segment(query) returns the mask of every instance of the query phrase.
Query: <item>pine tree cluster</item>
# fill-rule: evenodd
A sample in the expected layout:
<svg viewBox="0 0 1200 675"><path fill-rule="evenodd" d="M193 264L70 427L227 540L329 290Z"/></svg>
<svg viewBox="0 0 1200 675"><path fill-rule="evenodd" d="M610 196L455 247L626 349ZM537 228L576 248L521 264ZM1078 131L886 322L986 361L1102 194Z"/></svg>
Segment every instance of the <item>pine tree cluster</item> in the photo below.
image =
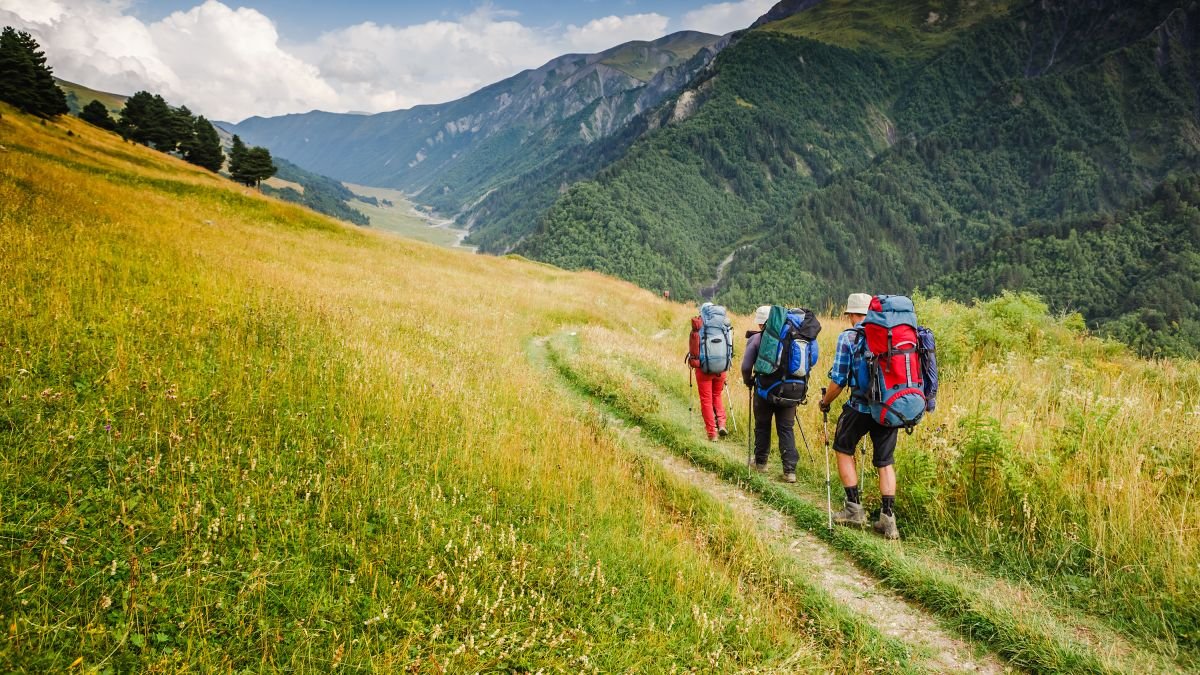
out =
<svg viewBox="0 0 1200 675"><path fill-rule="evenodd" d="M0 31L0 100L8 103L27 113L48 119L69 111L65 96L54 80L51 68L46 65L46 58L35 39L28 32L18 31L10 26Z"/></svg>
<svg viewBox="0 0 1200 675"><path fill-rule="evenodd" d="M263 180L275 174L277 169L268 150L262 146L247 147L238 135L234 135L231 148L229 171L232 179L248 186L256 186Z"/></svg>
<svg viewBox="0 0 1200 675"><path fill-rule="evenodd" d="M178 153L187 161L215 172L219 171L224 161L224 156L218 134L210 122L202 116L194 116L185 105L174 109L159 95L140 90L127 100L121 114L120 120L112 125L124 138L153 147L164 152ZM91 115L99 116L102 111L93 107L98 103L94 101L87 108L93 108ZM107 128L103 117L98 125ZM82 114L81 118L93 121Z"/></svg>

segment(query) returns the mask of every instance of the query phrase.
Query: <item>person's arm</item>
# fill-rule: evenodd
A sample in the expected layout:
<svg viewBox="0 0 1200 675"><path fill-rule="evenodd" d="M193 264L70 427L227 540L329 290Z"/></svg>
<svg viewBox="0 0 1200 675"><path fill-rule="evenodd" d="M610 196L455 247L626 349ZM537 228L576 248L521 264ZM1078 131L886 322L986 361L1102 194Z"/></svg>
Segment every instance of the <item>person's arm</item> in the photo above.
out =
<svg viewBox="0 0 1200 675"><path fill-rule="evenodd" d="M844 387L831 381L825 392L825 394L817 406L824 412L828 412L831 407L832 402L838 398Z"/></svg>
<svg viewBox="0 0 1200 675"><path fill-rule="evenodd" d="M832 404L844 389L849 378L851 363L851 341L844 331L838 338L836 346L834 361L829 372L830 383L818 405L823 412L828 412Z"/></svg>
<svg viewBox="0 0 1200 675"><path fill-rule="evenodd" d="M747 341L747 346L741 364L741 371L743 382L747 387L753 386L753 367L758 355L759 347L761 339L761 333L757 333L750 336Z"/></svg>

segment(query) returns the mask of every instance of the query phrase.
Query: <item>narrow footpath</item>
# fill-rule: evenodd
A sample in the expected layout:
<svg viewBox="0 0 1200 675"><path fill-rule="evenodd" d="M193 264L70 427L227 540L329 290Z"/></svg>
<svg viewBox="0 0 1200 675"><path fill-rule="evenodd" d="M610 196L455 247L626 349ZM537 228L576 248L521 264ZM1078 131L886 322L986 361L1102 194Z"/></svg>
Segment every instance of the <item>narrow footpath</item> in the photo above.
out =
<svg viewBox="0 0 1200 675"><path fill-rule="evenodd" d="M986 653L942 628L937 618L893 592L859 569L853 561L818 538L796 526L790 517L762 503L755 495L694 466L646 438L639 427L628 424L595 401L582 396L572 390L571 394L605 418L629 446L651 458L668 473L705 492L716 502L725 505L754 524L761 538L813 573L810 580L838 603L849 609L863 621L872 625L882 634L900 641L909 646L916 665L931 672L984 673L1013 672L994 655ZM537 364L550 371L546 356L546 338L534 340L531 356Z"/></svg>
<svg viewBox="0 0 1200 675"><path fill-rule="evenodd" d="M1040 672L1184 672L1160 646L1136 644L1101 620L1063 606L1039 588L995 576L943 555L933 541L886 542L871 533L837 528L825 531L825 492L803 482L787 486L769 477L747 472L745 443L705 441L698 417L689 412L688 404L633 373L647 364L623 363L615 353L610 364L658 391L658 412L642 419L610 392L598 396L584 375L572 368L571 359L578 346L575 330L536 339L530 344L530 359L582 404L604 417L632 449L655 461L663 470L699 489L753 523L763 541L780 548L804 569L813 571L807 580L880 634L909 646L914 666L936 672L1011 672L1027 669ZM816 474L823 445L812 429L797 439L802 462L811 462L810 472Z"/></svg>

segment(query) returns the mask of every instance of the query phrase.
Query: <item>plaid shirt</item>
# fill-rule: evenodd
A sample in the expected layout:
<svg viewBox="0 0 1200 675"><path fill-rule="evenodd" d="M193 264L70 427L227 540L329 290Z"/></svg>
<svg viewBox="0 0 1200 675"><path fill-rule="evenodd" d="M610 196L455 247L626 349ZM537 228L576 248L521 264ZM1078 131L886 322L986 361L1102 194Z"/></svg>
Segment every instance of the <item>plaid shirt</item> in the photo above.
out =
<svg viewBox="0 0 1200 675"><path fill-rule="evenodd" d="M865 342L858 339L858 334L852 329L843 331L838 337L833 364L829 372L829 377L832 382L842 387L847 387L850 378L852 369L856 361L864 358ZM848 405L859 412L870 414L870 406L852 388ZM855 324L855 328L861 327L862 323Z"/></svg>

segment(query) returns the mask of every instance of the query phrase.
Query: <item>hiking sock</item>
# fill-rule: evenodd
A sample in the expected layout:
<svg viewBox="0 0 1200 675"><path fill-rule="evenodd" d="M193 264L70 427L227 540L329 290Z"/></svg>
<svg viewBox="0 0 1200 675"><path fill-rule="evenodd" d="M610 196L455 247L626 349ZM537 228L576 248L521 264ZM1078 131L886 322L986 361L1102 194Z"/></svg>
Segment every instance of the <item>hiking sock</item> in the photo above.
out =
<svg viewBox="0 0 1200 675"><path fill-rule="evenodd" d="M881 513L890 516L894 515L895 496L884 495L882 498L882 502Z"/></svg>
<svg viewBox="0 0 1200 675"><path fill-rule="evenodd" d="M860 503L860 494L859 487L857 485L850 487L845 487L846 499L847 502L858 504Z"/></svg>

